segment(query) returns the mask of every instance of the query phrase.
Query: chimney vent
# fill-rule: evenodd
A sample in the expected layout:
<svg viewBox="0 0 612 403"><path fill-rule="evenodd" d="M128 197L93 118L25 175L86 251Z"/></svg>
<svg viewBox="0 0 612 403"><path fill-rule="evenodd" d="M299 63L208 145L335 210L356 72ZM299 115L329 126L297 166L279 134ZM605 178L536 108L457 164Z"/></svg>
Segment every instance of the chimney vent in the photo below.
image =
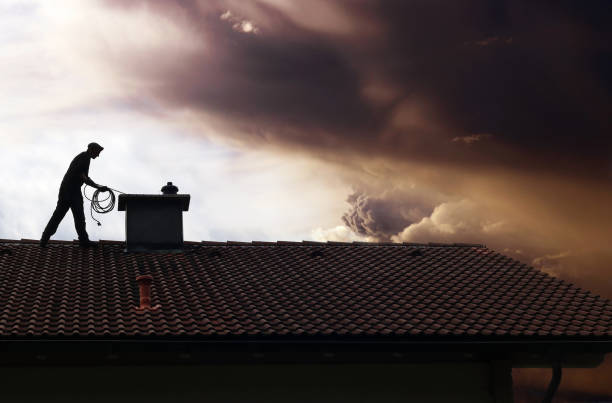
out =
<svg viewBox="0 0 612 403"><path fill-rule="evenodd" d="M135 309L139 311L154 310L160 309L160 305L151 306L151 285L153 279L151 275L140 275L136 277L139 287L140 301L140 306Z"/></svg>
<svg viewBox="0 0 612 403"><path fill-rule="evenodd" d="M178 192L178 187L172 184L172 182L167 182L167 185L166 185L161 188L161 192L164 194L168 195L169 194L177 194Z"/></svg>
<svg viewBox="0 0 612 403"><path fill-rule="evenodd" d="M126 211L126 251L130 252L143 251L181 251L183 246L183 211L189 211L190 194L178 194L178 187L169 182L161 189L164 194L120 194L118 201L118 211Z"/></svg>

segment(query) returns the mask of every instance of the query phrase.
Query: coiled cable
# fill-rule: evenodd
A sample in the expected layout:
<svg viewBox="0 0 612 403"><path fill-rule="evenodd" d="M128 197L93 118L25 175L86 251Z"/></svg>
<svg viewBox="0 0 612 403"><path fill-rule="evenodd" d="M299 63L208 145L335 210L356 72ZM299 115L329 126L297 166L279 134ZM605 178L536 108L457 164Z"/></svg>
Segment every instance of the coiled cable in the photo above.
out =
<svg viewBox="0 0 612 403"><path fill-rule="evenodd" d="M116 197L114 192L125 193L115 189L109 188L108 194L106 198L100 199L100 194L105 192L101 192L98 188L94 191L91 198L88 197L85 191L85 186L82 191L84 196L90 203L90 215L92 219L96 222L98 226L102 225L93 215L94 211L100 214L105 214L113 210L116 202Z"/></svg>

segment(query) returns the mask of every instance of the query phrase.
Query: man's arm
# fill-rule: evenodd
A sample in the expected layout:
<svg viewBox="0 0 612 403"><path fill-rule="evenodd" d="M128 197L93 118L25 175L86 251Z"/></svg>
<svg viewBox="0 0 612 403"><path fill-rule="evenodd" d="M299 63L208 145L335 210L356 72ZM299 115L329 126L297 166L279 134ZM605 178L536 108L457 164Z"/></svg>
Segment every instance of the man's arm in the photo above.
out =
<svg viewBox="0 0 612 403"><path fill-rule="evenodd" d="M82 173L81 176L85 183L90 186L100 190L103 191L108 191L108 188L105 186L99 185L97 184L90 178L84 173Z"/></svg>

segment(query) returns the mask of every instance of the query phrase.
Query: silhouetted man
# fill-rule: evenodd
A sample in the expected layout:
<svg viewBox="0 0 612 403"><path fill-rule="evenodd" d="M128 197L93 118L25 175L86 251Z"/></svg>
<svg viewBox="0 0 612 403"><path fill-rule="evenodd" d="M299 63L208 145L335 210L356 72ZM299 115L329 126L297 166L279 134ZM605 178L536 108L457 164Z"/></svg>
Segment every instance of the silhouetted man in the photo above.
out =
<svg viewBox="0 0 612 403"><path fill-rule="evenodd" d="M86 228L81 187L84 183L102 191L110 191L106 186L101 186L92 181L88 176L90 160L98 157L103 147L96 143L89 143L87 150L77 155L72 161L62 181L59 192L57 205L52 216L43 232L40 242L40 247L45 247L51 237L56 231L60 223L69 209L72 210L75 226L78 236L80 246L87 247L94 245L89 239Z"/></svg>

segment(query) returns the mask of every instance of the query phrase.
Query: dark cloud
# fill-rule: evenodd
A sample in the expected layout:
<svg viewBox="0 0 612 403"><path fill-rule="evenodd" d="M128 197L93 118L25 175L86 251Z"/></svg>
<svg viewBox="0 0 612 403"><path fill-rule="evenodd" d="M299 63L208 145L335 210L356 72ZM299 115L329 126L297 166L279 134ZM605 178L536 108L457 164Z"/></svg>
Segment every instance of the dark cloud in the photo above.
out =
<svg viewBox="0 0 612 403"><path fill-rule="evenodd" d="M342 137L350 133L355 136L375 133L384 117L364 102L360 94L361 86L359 74L352 62L325 36L314 34L295 25L274 8L261 4L256 7L273 22L258 28L258 35L246 35L236 28L236 21L247 17L229 9L229 5L222 1L210 2L204 10L198 7L196 1L173 2L142 2L158 12L176 20L189 21L198 31L206 45L202 52L186 55L184 62L170 70L160 69L154 64L123 66L129 68L143 68L135 73L148 75L157 81L151 93L172 108L184 108L218 116L229 125L239 129L237 136L257 136L264 131L281 143L298 145L303 144L315 145L325 141L317 136ZM136 2L125 2L114 0L111 4L126 4L128 11ZM228 10L233 14L231 20L225 17Z"/></svg>
<svg viewBox="0 0 612 403"><path fill-rule="evenodd" d="M255 2L241 10L236 2L209 1L205 7L194 0L170 1L132 1L108 0L108 5L124 5L126 12L143 3L151 10L199 32L206 45L201 52L188 54L179 66L164 70L155 63L125 59L127 69L152 81L151 94L171 108L184 109L215 116L234 129L227 132L246 141L260 141L263 137L274 143L292 147L328 150L332 145L338 154L357 153L435 163L443 162L467 166L502 166L514 169L536 169L555 173L610 177L612 94L610 67L612 63L611 27L603 22L612 12L603 2L574 3L564 6L522 1L510 2L469 1L450 3L389 1L334 2L356 25L349 34L339 35L311 28L309 20L300 24L281 7L274 7L265 2ZM450 139L490 132L491 140L466 149ZM368 85L384 85L387 96L377 102L367 95ZM257 35L246 35L235 27L243 18L258 27ZM378 30L360 29L359 21L369 20ZM427 109L405 109L404 104L427 105ZM220 18L228 9L232 14L233 21ZM408 124L393 124L403 118Z"/></svg>
<svg viewBox="0 0 612 403"><path fill-rule="evenodd" d="M469 46L487 46L501 44L508 44L506 45L512 44L514 38L510 37L501 37L495 36L493 37L486 38L482 40L470 41L465 42L464 45Z"/></svg>
<svg viewBox="0 0 612 403"><path fill-rule="evenodd" d="M485 134L474 134L466 136L458 136L453 138L452 141L455 142L462 142L465 144L469 145L471 144L482 140L491 137L491 135L489 134L483 133Z"/></svg>
<svg viewBox="0 0 612 403"><path fill-rule="evenodd" d="M499 193L520 206L508 213L518 217L529 211L534 222L522 217L523 229L543 235L533 243L546 243L545 229L557 228L558 250L542 250L534 258L573 249L570 231L584 233L585 243L600 243L610 233L600 223L607 220L612 156L611 115L612 95L612 25L612 10L605 1L552 4L534 1L491 2L482 0L442 3L431 1L361 1L309 2L309 8L335 6L320 13L293 12L296 2L262 0L253 2L177 0L106 0L108 6L124 14L143 10L170 21L202 43L200 47L171 55L179 60L169 63L165 51L150 53L138 47L113 63L118 79L141 80L138 90L171 110L187 111L201 120L220 122L223 135L252 143L296 148L346 164L360 165L354 161L381 159L397 177L419 175L403 163L436 169L449 176L433 184L432 176L421 175L421 180L452 197L433 203L409 193L382 190L355 193L349 200L352 206L342 219L356 233L382 239L398 236L436 240L499 239L499 246L513 247L515 238L496 238L490 233L489 218L477 207L454 203L465 198L480 206ZM461 185L497 175L488 186L470 189ZM240 28L245 20L258 29L254 33ZM504 178L499 172L515 172L514 177ZM434 218L449 220L441 227ZM529 175L540 180L527 182ZM466 171L472 178L460 177Z"/></svg>
<svg viewBox="0 0 612 403"><path fill-rule="evenodd" d="M435 205L435 201L420 194L397 190L386 191L378 195L370 195L363 191L358 191L350 195L347 200L352 207L343 215L342 219L346 226L359 235L367 236L382 241L388 241L395 235L411 224L417 222L431 214Z"/></svg>
<svg viewBox="0 0 612 403"><path fill-rule="evenodd" d="M515 166L517 160L529 167L544 167L551 172L563 168L581 170L583 174L593 175L595 166L600 175L605 175L603 167L610 157L611 101L611 88L605 85L611 73L593 71L601 59L612 60L612 49L609 44L612 30L596 24L602 17L591 3L583 9L578 5L570 7L543 5L536 2L471 2L457 2L443 12L433 4L416 6L411 2L383 4L381 12L388 23L390 40L383 51L388 56L383 74L394 77L394 82L407 92L415 92L432 100L445 123L457 132L494 134L496 143L503 147L502 163ZM599 2L599 10L610 17L610 8ZM488 46L464 46L465 42L482 43ZM490 39L512 37L511 42ZM491 165L491 160L480 156L479 160Z"/></svg>
<svg viewBox="0 0 612 403"><path fill-rule="evenodd" d="M358 161L381 159L395 176L419 176L421 181L450 196L439 200L419 199L414 192L399 191L379 186L376 191L359 191L348 199L352 206L342 219L356 233L379 239L475 241L512 249L525 249L526 239L519 231L492 233L491 221L521 222L521 229L539 249L530 254L531 259L577 249L575 245L601 244L611 233L600 223L609 220L610 180L612 173L612 72L612 9L603 1L550 4L536 1L492 2L481 0L455 2L419 1L359 1L309 2L308 10L296 8L296 2L259 0L253 2L177 0L106 0L107 6L124 13L145 11L170 21L196 39L201 46L172 56L179 59L170 64L164 51L153 53L137 48L112 63L118 78L142 80L138 95L150 97L170 110L186 110L202 120L220 122L222 135L252 143L297 148L356 167ZM498 204L517 204L514 210L482 209L496 194L505 195ZM432 167L448 176L441 179L416 172L413 167ZM241 27L247 20L258 32L245 32ZM468 187L469 182L490 181L477 189ZM500 171L516 173L503 178ZM555 237L545 235L555 227ZM386 180L380 176L372 180L382 183Z"/></svg>

